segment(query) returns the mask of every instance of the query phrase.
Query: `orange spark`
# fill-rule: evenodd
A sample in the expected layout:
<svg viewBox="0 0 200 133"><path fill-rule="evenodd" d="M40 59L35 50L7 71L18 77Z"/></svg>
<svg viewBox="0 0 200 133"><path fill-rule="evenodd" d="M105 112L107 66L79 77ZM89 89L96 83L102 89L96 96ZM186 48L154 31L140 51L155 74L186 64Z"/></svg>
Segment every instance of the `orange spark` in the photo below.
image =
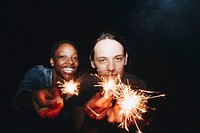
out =
<svg viewBox="0 0 200 133"><path fill-rule="evenodd" d="M142 115L147 112L150 107L147 106L148 100L149 99L150 99L158 97L163 97L166 95L164 94L154 96L148 95L149 93L154 94L159 92L147 91L139 89L134 90L133 88L132 90L130 85L120 84L120 94L119 99L120 99L118 103L116 104L119 104L121 108L119 115L120 115L121 122L119 125L119 127L125 128L128 132L129 131L128 126L131 122L135 122L134 123L139 133L141 133L141 131L137 123L137 120L143 120L143 119ZM152 107L151 109L153 109Z"/></svg>
<svg viewBox="0 0 200 133"><path fill-rule="evenodd" d="M68 98L74 95L78 95L79 93L79 88L78 90L79 86L79 83L77 82L73 82L75 81L71 80L67 82L64 80L64 83L62 83L59 81L57 81L58 87L62 88L61 89L61 93L64 94L68 95L67 96L66 98Z"/></svg>
<svg viewBox="0 0 200 133"><path fill-rule="evenodd" d="M119 73L117 77L113 79L111 76L107 77L99 76L96 74L93 75L97 77L101 80L98 82L98 85L93 85L96 87L101 87L102 95L106 97L110 96L114 96L118 94L115 93L117 93L118 87L119 87L117 83L118 83L120 79L120 77Z"/></svg>

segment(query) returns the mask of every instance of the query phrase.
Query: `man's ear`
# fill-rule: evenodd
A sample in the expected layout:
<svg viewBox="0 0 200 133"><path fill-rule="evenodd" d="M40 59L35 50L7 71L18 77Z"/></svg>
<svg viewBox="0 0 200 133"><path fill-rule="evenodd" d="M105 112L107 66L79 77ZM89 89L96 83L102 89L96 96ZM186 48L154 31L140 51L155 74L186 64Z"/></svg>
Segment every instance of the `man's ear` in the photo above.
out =
<svg viewBox="0 0 200 133"><path fill-rule="evenodd" d="M128 53L126 51L125 60L125 64L124 64L126 67L128 60Z"/></svg>
<svg viewBox="0 0 200 133"><path fill-rule="evenodd" d="M96 68L93 61L92 60L90 55L89 57L90 63L92 68Z"/></svg>
<svg viewBox="0 0 200 133"><path fill-rule="evenodd" d="M54 61L52 57L50 59L50 64L53 68L54 64Z"/></svg>

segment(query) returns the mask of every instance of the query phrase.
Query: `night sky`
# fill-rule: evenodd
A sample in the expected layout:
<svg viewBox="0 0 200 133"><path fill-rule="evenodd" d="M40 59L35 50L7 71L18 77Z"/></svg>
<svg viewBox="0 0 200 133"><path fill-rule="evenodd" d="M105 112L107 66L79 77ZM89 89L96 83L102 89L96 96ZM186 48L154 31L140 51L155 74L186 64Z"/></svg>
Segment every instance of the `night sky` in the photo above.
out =
<svg viewBox="0 0 200 133"><path fill-rule="evenodd" d="M53 44L63 39L69 39L76 43L80 51L80 71L86 71L89 67L88 58L91 45L97 34L106 29L111 29L121 34L129 43L129 47L130 60L132 67L128 68L130 72L142 78L146 83L149 89L159 91L168 94L165 98L154 99L155 105L157 109L154 122L152 126L154 126L154 131L167 133L200 132L199 124L200 98L199 82L200 78L200 2L197 0L104 0L94 1L96 0L79 1L75 0L71 1L27 1L1 0L0 15L1 37L0 41L1 45L1 103L1 119L0 123L3 127L0 131L7 132L12 131L11 127L15 121L14 111L10 108L10 100L16 91L17 87L25 72L32 67L39 64L49 66L50 49Z"/></svg>

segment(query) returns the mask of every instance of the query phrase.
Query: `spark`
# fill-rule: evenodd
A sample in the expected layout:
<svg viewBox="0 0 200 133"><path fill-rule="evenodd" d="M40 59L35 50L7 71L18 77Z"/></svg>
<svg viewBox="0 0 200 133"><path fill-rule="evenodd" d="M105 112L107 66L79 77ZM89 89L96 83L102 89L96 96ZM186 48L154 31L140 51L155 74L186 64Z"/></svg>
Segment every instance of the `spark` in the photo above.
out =
<svg viewBox="0 0 200 133"><path fill-rule="evenodd" d="M102 89L102 95L105 96L112 96L114 97L112 98L117 100L116 105L117 103L120 107L119 115L121 122L118 127L124 128L128 131L129 131L128 126L132 123L134 123L139 133L142 133L137 122L138 121L144 120L143 118L143 114L148 112L148 109L150 109L154 110L155 109L148 106L147 107L148 100L151 99L165 96L165 94L160 94L160 92L143 90L141 89L136 88L138 87L131 88L131 85L129 85L129 81L127 78L127 84L122 83L119 73L117 77L113 79L111 76L107 78L106 78L97 74L92 75L95 76L99 79L100 79L100 82L98 82L98 85L93 85L96 87L101 87ZM96 114L89 106L88 108L95 114Z"/></svg>
<svg viewBox="0 0 200 133"><path fill-rule="evenodd" d="M119 75L115 78L113 78L110 76L106 77L100 76L97 74L92 75L95 76L99 79L100 79L100 80L97 85L93 85L96 87L101 87L102 95L106 97L108 97L114 95L114 96L117 95L117 94L118 90L117 92L119 85L116 83L118 83L120 79L120 75L118 74Z"/></svg>
<svg viewBox="0 0 200 133"><path fill-rule="evenodd" d="M68 82L64 80L64 82L63 83L59 81L57 81L58 87L62 88L61 89L61 94L63 94L67 95L66 98L68 98L74 95L78 95L79 93L79 88L78 90L79 86L79 83L78 82L74 82L73 80L68 81Z"/></svg>
<svg viewBox="0 0 200 133"><path fill-rule="evenodd" d="M120 89L120 94L119 99L120 99L118 103L120 107L120 111L119 113L121 121L121 122L119 125L119 127L125 128L128 132L129 131L128 126L130 123L134 122L135 125L139 133L141 133L141 131L137 123L137 120L141 121L142 119L143 121L143 114L149 111L147 110L150 109L154 109L147 106L148 100L149 99L160 97L164 97L165 95L165 94L155 95L155 94L160 92L158 92L148 91L140 89L132 89L130 85L121 84ZM154 95L156 96L151 96L150 94L154 94Z"/></svg>

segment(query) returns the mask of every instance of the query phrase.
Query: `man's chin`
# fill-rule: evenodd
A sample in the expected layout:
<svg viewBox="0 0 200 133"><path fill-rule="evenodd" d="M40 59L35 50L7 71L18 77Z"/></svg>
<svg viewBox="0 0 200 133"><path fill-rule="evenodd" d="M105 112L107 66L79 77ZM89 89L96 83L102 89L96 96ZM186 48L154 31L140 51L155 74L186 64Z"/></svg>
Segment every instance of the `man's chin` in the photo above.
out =
<svg viewBox="0 0 200 133"><path fill-rule="evenodd" d="M101 76L107 79L115 79L119 76L117 75L103 75L105 76Z"/></svg>

